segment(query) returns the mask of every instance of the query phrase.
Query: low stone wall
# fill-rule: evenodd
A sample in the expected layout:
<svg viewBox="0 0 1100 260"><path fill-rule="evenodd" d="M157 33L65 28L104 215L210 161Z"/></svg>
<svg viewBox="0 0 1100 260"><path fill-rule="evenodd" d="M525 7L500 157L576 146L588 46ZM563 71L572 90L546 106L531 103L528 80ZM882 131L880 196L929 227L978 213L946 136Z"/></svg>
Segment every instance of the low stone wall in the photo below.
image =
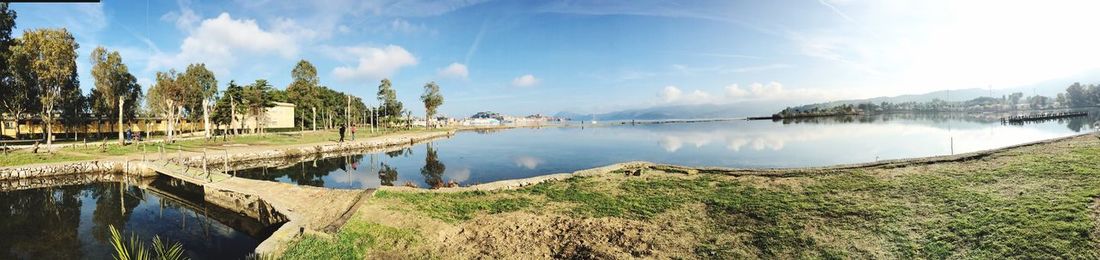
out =
<svg viewBox="0 0 1100 260"><path fill-rule="evenodd" d="M220 171L224 167L226 158L231 170L236 170L276 165L285 165L297 163L306 160L310 160L350 154L357 154L367 152L381 152L400 147L407 147L426 141L451 137L457 132L453 131L446 131L406 134L341 143L322 144L311 146L280 149L272 149L246 153L235 153L226 155L217 151L208 151L206 162L208 169ZM195 167L202 167L203 161L202 156L192 156L181 159L168 159L172 162Z"/></svg>
<svg viewBox="0 0 1100 260"><path fill-rule="evenodd" d="M29 178L37 178L66 175L89 173L99 173L120 172L124 166L117 162L95 161L85 161L83 162L76 162L52 164L11 167L0 168L0 180L24 179Z"/></svg>

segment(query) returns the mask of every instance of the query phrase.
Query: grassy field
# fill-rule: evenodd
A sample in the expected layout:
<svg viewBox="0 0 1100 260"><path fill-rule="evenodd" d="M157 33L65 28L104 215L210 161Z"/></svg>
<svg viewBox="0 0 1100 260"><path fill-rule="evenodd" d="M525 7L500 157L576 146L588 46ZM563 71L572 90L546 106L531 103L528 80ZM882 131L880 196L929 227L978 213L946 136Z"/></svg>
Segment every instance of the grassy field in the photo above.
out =
<svg viewBox="0 0 1100 260"><path fill-rule="evenodd" d="M1048 144L1019 148L968 161L850 169L796 170L773 172L710 172L698 174L669 173L655 167L641 168L641 175L614 172L545 183L514 190L485 192L425 193L381 189L334 238L308 236L292 245L285 255L291 259L390 257L423 258L463 258L481 256L492 258L734 258L952 258L1071 258L1100 259L1100 230L1097 225L1100 214L1100 139L1094 135Z"/></svg>
<svg viewBox="0 0 1100 260"><path fill-rule="evenodd" d="M247 135L235 137L230 137L224 140L220 137L209 140L201 138L188 140L186 134L182 139L170 144L164 144L157 142L150 142L143 144L120 145L116 142L110 142L103 148L97 142L88 144L72 142L54 144L56 151L53 155L44 153L45 145L40 146L42 150L37 154L25 149L14 151L0 157L0 166L12 166L37 163L75 161L101 158L111 156L134 155L140 155L143 151L151 156L156 155L159 146L163 145L166 152L173 153L180 149L193 152L202 151L203 147L217 149L224 148L228 146L274 146L317 143L336 142L340 138L337 130L297 133L271 133L264 135ZM367 138L390 134L410 133L432 131L443 131L447 129L433 129L415 128L411 130L401 130L395 129L379 130L372 134L369 130L359 129L356 138ZM149 140L161 140L157 137ZM350 133L345 137L350 140Z"/></svg>

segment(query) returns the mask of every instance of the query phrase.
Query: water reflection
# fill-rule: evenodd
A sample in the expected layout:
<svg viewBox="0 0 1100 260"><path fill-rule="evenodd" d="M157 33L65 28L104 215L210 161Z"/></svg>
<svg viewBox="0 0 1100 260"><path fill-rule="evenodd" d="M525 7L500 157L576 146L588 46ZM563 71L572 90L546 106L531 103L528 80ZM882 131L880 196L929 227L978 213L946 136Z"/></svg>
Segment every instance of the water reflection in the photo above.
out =
<svg viewBox="0 0 1100 260"><path fill-rule="evenodd" d="M517 156L513 161L516 165L528 169L534 169L538 167L538 165L544 163L544 161L540 159L530 156Z"/></svg>
<svg viewBox="0 0 1100 260"><path fill-rule="evenodd" d="M413 185L428 188L455 185L467 185L573 171L622 162L640 160L694 166L754 167L804 167L866 162L878 160L943 155L988 149L1070 135L1092 129L1098 113L1094 112L1090 117L1038 122L1021 125L1001 125L998 115L908 114L801 119L782 122L760 121L730 121L664 124L629 124L601 127L552 127L537 129L511 129L489 133L461 132L449 139L386 152L300 163L297 170L279 170L290 166L253 170L243 176L260 176L264 179L317 186L360 189L388 185ZM370 167L356 167L356 163Z"/></svg>
<svg viewBox="0 0 1100 260"><path fill-rule="evenodd" d="M381 185L386 186L394 186L395 181L397 180L398 174L396 170L385 163L380 163L381 166L378 172L378 175L381 181Z"/></svg>
<svg viewBox="0 0 1100 260"><path fill-rule="evenodd" d="M433 149L432 143L427 143L426 148L425 164L420 171L426 184L432 188L438 188L446 186L456 186L454 185L446 185L443 180L443 174L446 170L446 166L438 160L438 155L437 150Z"/></svg>
<svg viewBox="0 0 1100 260"><path fill-rule="evenodd" d="M151 238L156 234L167 240L183 244L188 257L195 259L226 258L242 258L252 251L259 242L270 234L273 228L239 216L199 202L182 201L159 192L160 182L144 183L149 189L143 189L133 184L114 182L41 188L0 193L0 244L0 259L106 259L112 256L109 227L116 226L125 234L135 233L142 238ZM242 232L237 229L254 231Z"/></svg>

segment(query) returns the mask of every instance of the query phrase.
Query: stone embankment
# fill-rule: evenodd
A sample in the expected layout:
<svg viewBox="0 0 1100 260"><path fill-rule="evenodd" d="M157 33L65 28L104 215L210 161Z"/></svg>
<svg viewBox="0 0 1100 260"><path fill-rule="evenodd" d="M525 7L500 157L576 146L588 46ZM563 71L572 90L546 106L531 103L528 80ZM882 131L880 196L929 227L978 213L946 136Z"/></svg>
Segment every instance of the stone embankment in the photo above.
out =
<svg viewBox="0 0 1100 260"><path fill-rule="evenodd" d="M372 152L410 146L423 142L444 138L452 137L457 131L452 130L448 131L442 131L401 134L361 139L356 141L349 141L341 143L334 143L307 145L302 145L280 148L239 152L226 152L208 149L205 162L210 169L222 170L228 159L228 164L231 169L243 169L269 166L273 163L279 165L298 161L302 159L322 158L350 154L356 154L366 152ZM169 158L171 162L192 167L202 167L204 162L202 153L191 156L181 158Z"/></svg>
<svg viewBox="0 0 1100 260"><path fill-rule="evenodd" d="M211 170L222 168L228 155L228 161L232 168L251 166L250 162L263 162L267 160L281 160L311 156L320 157L336 153L375 149L383 149L413 145L420 142L453 136L455 131L444 131L398 134L390 136L384 136L339 143L294 145L281 147L259 148L240 147L223 150L210 149L206 155L206 162ZM142 161L141 157L133 158L124 157L95 160L0 167L0 181L6 180L27 179L79 174L116 173L147 176L155 175L144 164L154 161L153 156L149 156L148 161ZM203 153L184 151L181 158L166 158L170 162L195 167L201 167L203 163Z"/></svg>

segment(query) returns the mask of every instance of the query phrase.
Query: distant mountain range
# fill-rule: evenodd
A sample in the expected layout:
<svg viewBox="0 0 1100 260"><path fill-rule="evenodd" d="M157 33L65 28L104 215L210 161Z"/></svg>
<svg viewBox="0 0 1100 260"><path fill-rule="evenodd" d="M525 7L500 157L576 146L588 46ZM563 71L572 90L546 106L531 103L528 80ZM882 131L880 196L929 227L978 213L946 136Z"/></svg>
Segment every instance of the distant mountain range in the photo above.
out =
<svg viewBox="0 0 1100 260"><path fill-rule="evenodd" d="M783 102L743 102L728 104L709 104L658 106L649 108L631 109L599 114L585 114L566 112L559 112L554 116L581 120L652 120L685 119L741 118L753 116L768 116L787 107L799 106L808 104L793 101ZM825 107L847 104L874 103L888 102L892 103L915 102L927 102L937 99L949 101L964 101L982 97L1002 97L1019 91L1026 96L1031 96L1035 94L1053 97L1059 93L1064 93L1066 88L1074 82L1080 82L1084 84L1091 84L1100 83L1100 71L1092 71L1063 79L1045 81L1028 85L1004 89L986 89L976 88L953 90L942 90L921 94L917 94L834 101L816 104Z"/></svg>

